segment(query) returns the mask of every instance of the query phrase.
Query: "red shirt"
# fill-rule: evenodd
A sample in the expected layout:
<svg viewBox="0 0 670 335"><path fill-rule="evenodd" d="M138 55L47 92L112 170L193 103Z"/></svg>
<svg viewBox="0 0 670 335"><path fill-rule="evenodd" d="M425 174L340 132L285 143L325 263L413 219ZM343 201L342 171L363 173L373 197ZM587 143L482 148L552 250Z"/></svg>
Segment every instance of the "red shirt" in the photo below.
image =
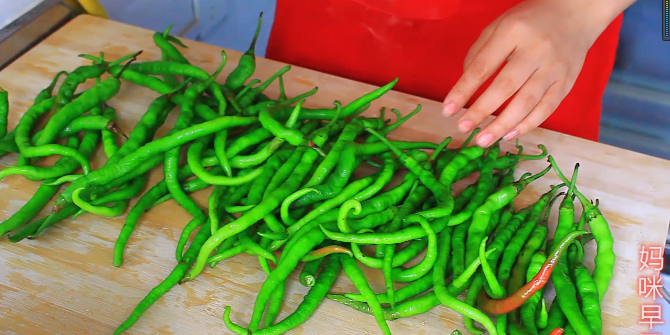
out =
<svg viewBox="0 0 670 335"><path fill-rule="evenodd" d="M463 62L466 54L483 29L495 19L522 0L334 0L278 0L274 22L266 54L267 58L379 86L399 77L395 90L441 102L463 73ZM603 94L614 62L622 16L620 15L603 33L589 51L582 70L573 88L556 111L541 126L545 128L597 141ZM489 84L490 79L469 102L473 103Z"/></svg>

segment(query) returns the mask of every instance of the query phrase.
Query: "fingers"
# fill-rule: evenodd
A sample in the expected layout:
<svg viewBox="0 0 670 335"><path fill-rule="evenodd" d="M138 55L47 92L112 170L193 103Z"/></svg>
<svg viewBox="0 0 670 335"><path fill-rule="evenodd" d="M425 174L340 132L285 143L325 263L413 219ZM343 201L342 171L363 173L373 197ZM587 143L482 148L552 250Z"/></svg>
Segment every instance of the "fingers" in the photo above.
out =
<svg viewBox="0 0 670 335"><path fill-rule="evenodd" d="M492 35L482 47L465 70L463 75L448 94L444 102L443 113L448 116L453 115L463 107L481 85L496 71L512 52L515 44L510 42L502 35L499 39Z"/></svg>
<svg viewBox="0 0 670 335"><path fill-rule="evenodd" d="M505 109L498 115L498 117L485 127L482 130L474 140L480 147L487 147L497 140L508 134L532 111L547 92L550 87L556 82L555 76L543 69L539 69L531 75L525 84L521 87ZM479 125L490 113L488 113L475 125ZM495 106L496 109L500 106Z"/></svg>
<svg viewBox="0 0 670 335"><path fill-rule="evenodd" d="M531 79L539 66L535 62L521 55L514 55L510 62L500 71L486 91L482 94L459 120L459 129L465 133L469 132L481 123L523 86L535 85L525 90L541 90L538 100L551 83L546 83L547 79L535 79L528 83L530 77ZM492 134L484 133L480 133L478 137L482 139L489 137ZM532 106L525 110L526 114L531 110Z"/></svg>
<svg viewBox="0 0 670 335"><path fill-rule="evenodd" d="M541 125L556 109L567 94L564 88L562 82L557 82L552 84L545 94L535 107L524 119L509 132L504 137L505 140L512 140L526 134Z"/></svg>

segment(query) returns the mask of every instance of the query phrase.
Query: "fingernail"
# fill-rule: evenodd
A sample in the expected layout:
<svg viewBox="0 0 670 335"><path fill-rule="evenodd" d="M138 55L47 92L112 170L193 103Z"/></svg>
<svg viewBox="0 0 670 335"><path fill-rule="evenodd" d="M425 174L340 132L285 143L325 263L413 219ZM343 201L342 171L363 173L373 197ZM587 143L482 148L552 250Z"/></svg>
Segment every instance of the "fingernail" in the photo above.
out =
<svg viewBox="0 0 670 335"><path fill-rule="evenodd" d="M471 131L473 126L472 122L468 120L463 120L465 121L461 121L458 126L460 131L463 133L467 133Z"/></svg>
<svg viewBox="0 0 670 335"><path fill-rule="evenodd" d="M511 131L504 136L503 139L507 141L515 139L518 135L518 130L515 130Z"/></svg>
<svg viewBox="0 0 670 335"><path fill-rule="evenodd" d="M492 134L486 133L484 134L479 135L476 141L478 146L483 147L488 147L493 138Z"/></svg>
<svg viewBox="0 0 670 335"><path fill-rule="evenodd" d="M452 101L449 100L445 102L443 106L443 114L446 116L451 116L455 114L456 112L456 104Z"/></svg>

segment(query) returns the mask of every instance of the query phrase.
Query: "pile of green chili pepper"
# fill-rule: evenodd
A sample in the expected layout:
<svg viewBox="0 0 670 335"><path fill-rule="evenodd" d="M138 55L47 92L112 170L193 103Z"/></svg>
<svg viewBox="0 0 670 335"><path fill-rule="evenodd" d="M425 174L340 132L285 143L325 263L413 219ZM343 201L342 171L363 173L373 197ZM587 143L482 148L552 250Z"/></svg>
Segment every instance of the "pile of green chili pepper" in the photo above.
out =
<svg viewBox="0 0 670 335"><path fill-rule="evenodd" d="M451 137L440 143L387 140L386 136L420 111L421 106L404 117L394 108L395 122L387 119L383 108L378 118L358 116L374 101L393 88L397 79L345 105L335 101L332 108L310 109L301 106L317 88L289 99L282 82L289 65L265 81L251 80L256 68L254 50L262 15L250 47L222 85L216 81L227 60L225 52L218 70L211 74L190 63L179 50L186 47L166 30L153 36L162 53L162 60L138 62L134 53L116 60L105 60L104 55L80 55L93 63L56 75L52 83L39 94L13 131L7 132L8 93L0 88L0 154L18 153L17 165L0 171L0 178L17 173L42 184L32 199L0 225L0 233L14 243L47 232L50 226L86 212L109 217L128 214L115 245L113 264L121 267L128 242L143 213L162 202L173 200L192 216L177 241L175 270L142 300L114 334L128 330L152 304L175 285L193 280L207 267L243 253L256 256L267 277L257 295L251 319L244 327L231 322L232 307L225 307L224 324L237 334L281 334L304 323L326 297L374 317L384 334L390 334L388 321L420 314L441 304L463 316L464 326L470 333L511 334L602 334L601 305L614 268L613 238L601 211L576 188L578 165L568 179L541 145L542 155L524 155L517 142L518 153L500 154L499 142L486 149L468 145L475 133L458 148L447 148ZM118 93L121 85L136 84L160 93L127 137L115 124L117 111L109 101ZM517 210L513 201L526 187L552 169L563 179L528 207ZM278 320L287 280L299 268L301 284L311 288L295 311L283 320ZM520 161L546 158L551 162L542 172L514 176ZM384 292L373 292L361 266L381 270L387 286ZM336 279L342 270L359 292L330 292ZM584 245L594 239L597 245L594 272L584 266ZM108 159L103 166L92 170L89 160L100 143ZM170 113L179 112L176 122L165 137L154 136ZM561 197L557 227L550 240L549 214L557 198ZM201 208L189 195L212 187L207 208ZM162 165L164 180L147 189L148 172ZM543 297L544 287L550 280L561 293L550 305ZM477 173L476 181L455 195L453 184ZM262 93L277 79L281 92L275 100ZM39 157L62 156L52 167L37 166ZM35 218L55 197L55 206L47 217ZM78 86L88 80L97 80L94 87L76 94ZM354 171L369 164L378 169L362 177ZM584 208L580 217L575 219L575 196ZM129 210L129 202L139 198ZM467 291L463 300L457 297Z"/></svg>

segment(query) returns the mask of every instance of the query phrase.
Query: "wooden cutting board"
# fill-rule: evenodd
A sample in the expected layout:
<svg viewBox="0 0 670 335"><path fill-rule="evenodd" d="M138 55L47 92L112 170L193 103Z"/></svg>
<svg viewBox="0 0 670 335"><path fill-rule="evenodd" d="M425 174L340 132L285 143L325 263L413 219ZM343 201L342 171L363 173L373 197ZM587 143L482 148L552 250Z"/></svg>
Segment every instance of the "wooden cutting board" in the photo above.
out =
<svg viewBox="0 0 670 335"><path fill-rule="evenodd" d="M144 295L167 275L175 265L174 250L179 233L190 217L183 209L170 200L144 215L126 249L125 262L119 269L112 266L113 245L126 216L109 219L87 214L57 225L36 239L13 244L4 239L0 242L0 326L4 334L110 334L129 314ZM638 249L642 244L664 245L670 214L670 162L605 145L539 129L520 140L529 154L538 153L537 144L544 143L568 173L576 162L581 162L578 187L589 198L598 199L614 234L617 258L615 274L603 306L604 334L640 334L644 328L638 324L641 300L637 295ZM77 18L35 47L0 73L0 86L10 92L10 128L14 127L35 96L59 70L71 70L88 63L76 55L105 53L107 60L143 49L140 60L158 60L160 55L152 40L153 31L85 15ZM255 257L242 255L223 262L213 269L208 268L196 280L172 289L140 319L127 334L203 334L228 333L221 320L224 305L233 305L232 320L246 326L257 293L265 277ZM373 104L366 114L375 116L381 106L395 108L406 114L422 103L423 112L392 134L393 138L440 142L446 135L455 137L452 147L459 145L466 137L457 131L455 120L440 116L440 103L391 91ZM369 85L293 66L285 76L288 93L293 96L319 86L319 92L308 100L307 107L330 107L335 99L346 103L375 88ZM331 301L324 301L312 318L291 334L379 334L379 329L373 318ZM438 307L425 314L388 323L395 334L423 334L448 333L457 328L463 330L461 316L443 307ZM126 82L109 104L117 109L121 126L129 132L157 94ZM6 219L31 198L39 184L17 176L0 181L0 219ZM221 60L220 48L187 40L186 58L212 73ZM527 188L515 203L519 207L526 206L559 180L553 172ZM289 284L280 320L292 312L308 290L297 282L295 272ZM285 65L259 57L257 71L252 78L265 79ZM519 165L518 175L527 171L538 172L548 165L545 161L528 161ZM351 283L342 274L333 292L355 292ZM379 272L368 271L374 290L383 291L383 278ZM240 53L227 50L228 64L224 70L226 76L237 63ZM590 243L587 248L587 265L591 268L596 244ZM0 160L2 168L15 164L16 155L7 155ZM206 206L209 189L194 196L201 205ZM172 115L158 134L164 136L176 115ZM151 176L150 186L160 180L161 170L157 169ZM268 89L268 96L277 97L279 87L275 84ZM99 166L103 161L99 152L93 166ZM505 142L503 150L512 150L512 145ZM551 220L555 224L556 209Z"/></svg>

